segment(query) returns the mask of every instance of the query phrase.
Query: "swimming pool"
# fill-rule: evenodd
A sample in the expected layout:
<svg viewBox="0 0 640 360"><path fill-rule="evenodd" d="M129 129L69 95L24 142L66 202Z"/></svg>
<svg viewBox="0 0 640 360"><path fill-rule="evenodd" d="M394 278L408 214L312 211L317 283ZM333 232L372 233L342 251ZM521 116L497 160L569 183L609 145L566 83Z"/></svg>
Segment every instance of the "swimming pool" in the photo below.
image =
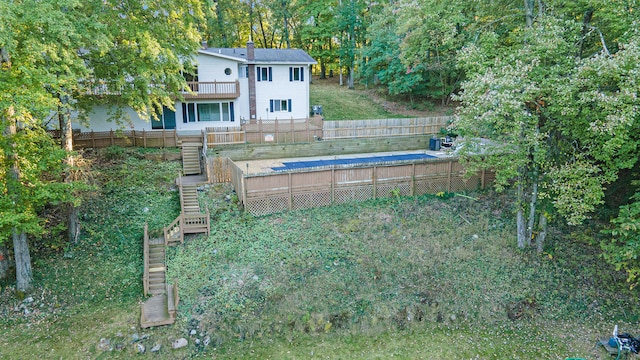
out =
<svg viewBox="0 0 640 360"><path fill-rule="evenodd" d="M435 158L437 157L423 153L412 153L410 154L406 154L388 155L363 157L343 158L316 160L295 161L289 162L282 162L283 166L271 167L272 170L277 171L282 171L298 169L321 167L345 165L376 163L429 159Z"/></svg>

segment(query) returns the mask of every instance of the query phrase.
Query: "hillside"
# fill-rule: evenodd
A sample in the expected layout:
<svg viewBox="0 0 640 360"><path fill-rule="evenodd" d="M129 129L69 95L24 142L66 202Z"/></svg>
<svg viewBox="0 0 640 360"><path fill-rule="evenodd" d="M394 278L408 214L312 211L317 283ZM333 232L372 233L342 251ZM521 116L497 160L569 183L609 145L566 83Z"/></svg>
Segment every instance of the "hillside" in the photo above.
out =
<svg viewBox="0 0 640 360"><path fill-rule="evenodd" d="M146 161L137 151L109 149L96 159L95 168L100 191L82 207L84 234L81 245L36 253L35 267L37 291L24 301L15 299L11 287L3 284L0 300L0 358L46 357L67 358L130 358L141 344L147 351L160 344L156 357L170 359L198 356L229 358L391 358L504 359L528 359L578 357L593 359L609 358L593 345L598 337L608 335L615 324L633 334L640 314L636 293L627 289L623 275L604 265L588 242L589 236L583 229L566 229L556 224L545 255L516 250L509 196L486 193L387 199L255 218L241 213L228 186L212 187L201 193L201 203L209 208L215 224L209 237L192 237L168 254L169 277L179 281L181 294L178 324L142 332L138 327L140 309L142 264L141 234L144 222L157 229L174 217L179 205L172 182L178 163ZM178 350L171 349L172 340L185 337L190 345Z"/></svg>

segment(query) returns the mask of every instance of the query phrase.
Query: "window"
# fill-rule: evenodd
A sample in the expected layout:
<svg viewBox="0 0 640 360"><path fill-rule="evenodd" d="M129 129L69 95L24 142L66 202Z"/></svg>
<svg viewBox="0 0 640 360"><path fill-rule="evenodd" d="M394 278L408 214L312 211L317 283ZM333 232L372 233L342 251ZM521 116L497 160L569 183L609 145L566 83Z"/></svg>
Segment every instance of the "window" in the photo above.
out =
<svg viewBox="0 0 640 360"><path fill-rule="evenodd" d="M290 67L289 70L289 81L304 81L304 67Z"/></svg>
<svg viewBox="0 0 640 360"><path fill-rule="evenodd" d="M161 108L154 108L156 116L151 118L151 123L152 129L175 129L176 123L175 111L172 110L164 106Z"/></svg>
<svg viewBox="0 0 640 360"><path fill-rule="evenodd" d="M257 77L257 81L272 81L272 67L257 67L256 69Z"/></svg>
<svg viewBox="0 0 640 360"><path fill-rule="evenodd" d="M249 76L249 70L248 66L240 66L239 74L241 78L248 78Z"/></svg>
<svg viewBox="0 0 640 360"><path fill-rule="evenodd" d="M226 76L227 75L231 75L232 71L231 68L225 68L224 72Z"/></svg>
<svg viewBox="0 0 640 360"><path fill-rule="evenodd" d="M271 100L270 101L270 112L291 112L291 99L284 100L278 99L273 99Z"/></svg>
<svg viewBox="0 0 640 360"><path fill-rule="evenodd" d="M213 103L182 103L183 115L183 123L198 122L234 122L234 109L233 102L217 102Z"/></svg>

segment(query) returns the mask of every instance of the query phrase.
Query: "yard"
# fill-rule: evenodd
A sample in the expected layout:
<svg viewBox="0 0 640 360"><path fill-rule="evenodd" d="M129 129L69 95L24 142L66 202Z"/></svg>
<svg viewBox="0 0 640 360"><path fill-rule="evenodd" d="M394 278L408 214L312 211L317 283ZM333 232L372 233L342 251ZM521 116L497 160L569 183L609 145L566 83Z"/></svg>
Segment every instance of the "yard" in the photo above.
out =
<svg viewBox="0 0 640 360"><path fill-rule="evenodd" d="M154 357L168 359L190 357L299 359L304 358L443 358L522 359L581 357L592 359L609 358L594 345L598 337L608 335L616 323L622 330L637 334L638 306L636 293L627 289L623 275L602 264L589 242L588 229L556 226L545 255L516 250L508 196L484 193L385 199L260 217L247 216L236 207L235 196L227 186L212 187L200 193L200 201L211 210L213 224L211 236L189 238L183 246L171 249L168 255L169 277L179 281L181 301L176 325L142 331L138 326L141 299L141 239L143 222L148 221L152 228L167 223L179 211L172 180L179 163L145 160L137 150L109 150L98 160L101 191L83 207L85 237L80 245L38 250L35 266L38 289L29 299L15 300L10 286L3 285L0 303L0 357L115 358L130 358L143 344L148 354L155 345L161 345ZM184 336L190 345L178 350L171 349L171 342Z"/></svg>

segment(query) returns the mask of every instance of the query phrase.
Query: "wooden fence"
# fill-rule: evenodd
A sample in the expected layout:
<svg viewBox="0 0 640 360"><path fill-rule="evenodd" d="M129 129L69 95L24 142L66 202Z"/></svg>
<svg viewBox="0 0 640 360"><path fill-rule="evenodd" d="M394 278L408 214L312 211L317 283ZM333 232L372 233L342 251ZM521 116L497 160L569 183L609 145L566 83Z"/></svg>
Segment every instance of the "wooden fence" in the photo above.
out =
<svg viewBox="0 0 640 360"><path fill-rule="evenodd" d="M438 134L442 129L447 127L453 116L441 116L439 117L413 118L379 119L367 120L355 120L325 121L323 127L323 137L325 140L359 138L426 135Z"/></svg>
<svg viewBox="0 0 640 360"><path fill-rule="evenodd" d="M294 172L280 173L280 172L257 175L246 175L233 163L231 171L232 183L246 211L257 216L291 210L296 210L393 196L397 195L404 196L473 190L484 187L495 179L493 173L483 172L470 177L465 177L463 168L456 159L437 159L398 164L364 165L356 167L311 169Z"/></svg>
<svg viewBox="0 0 640 360"><path fill-rule="evenodd" d="M227 157L221 157L217 156L215 157L206 157L206 166L205 170L209 183L213 184L220 183L227 183L232 181L231 173L232 169L232 164L231 160Z"/></svg>
<svg viewBox="0 0 640 360"><path fill-rule="evenodd" d="M74 149L91 148L102 148L111 146L132 147L149 147L153 148L172 147L177 147L179 143L179 137L176 130L109 130L111 131L93 132L95 131L85 132L74 131L73 134ZM60 130L49 130L48 132L54 138L60 138Z"/></svg>

